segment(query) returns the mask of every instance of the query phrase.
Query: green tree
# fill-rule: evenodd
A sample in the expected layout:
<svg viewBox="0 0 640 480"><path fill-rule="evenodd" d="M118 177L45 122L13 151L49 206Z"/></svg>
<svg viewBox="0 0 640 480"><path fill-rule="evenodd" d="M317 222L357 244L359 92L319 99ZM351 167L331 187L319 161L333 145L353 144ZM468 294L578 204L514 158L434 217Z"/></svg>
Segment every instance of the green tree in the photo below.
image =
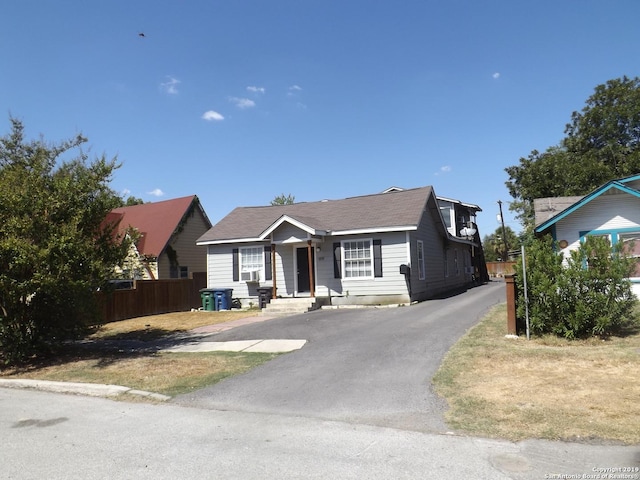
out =
<svg viewBox="0 0 640 480"><path fill-rule="evenodd" d="M531 326L531 331L535 334L542 334L551 332L557 322L561 321L560 314L560 295L557 281L563 273L563 257L554 251L552 240L550 236L546 236L542 239L536 239L526 246L525 251L527 282L528 290L527 295L529 300L528 309ZM526 314L526 309L524 289L524 274L521 261L515 264L516 282L518 292L517 299L517 318L524 321Z"/></svg>
<svg viewBox="0 0 640 480"><path fill-rule="evenodd" d="M124 200L121 206L131 206L143 204L146 203L141 199L133 196L129 196L126 200Z"/></svg>
<svg viewBox="0 0 640 480"><path fill-rule="evenodd" d="M621 243L612 247L606 238L600 237L590 237L563 262L563 255L555 253L550 236L531 242L526 249L526 263L528 306L531 330L535 334L552 334L572 339L597 335L610 335L626 324L634 321L633 310L636 301L628 278L635 266L636 259L628 256ZM517 312L520 319L525 319L524 272L519 262L516 266L516 283L519 290Z"/></svg>
<svg viewBox="0 0 640 480"><path fill-rule="evenodd" d="M277 196L271 201L271 205L273 206L278 205L289 205L294 203L295 202L295 198L294 196L290 194L286 195L284 194L280 194L282 195Z"/></svg>
<svg viewBox="0 0 640 480"><path fill-rule="evenodd" d="M506 238L507 239L506 246L503 237L502 227L497 228L494 233L484 236L482 244L486 260L489 261L498 261L508 257L508 252L518 251L520 248L521 242L518 236L509 226L505 226Z"/></svg>
<svg viewBox="0 0 640 480"><path fill-rule="evenodd" d="M5 363L16 362L55 344L83 333L88 325L98 323L99 317L95 292L111 275L115 266L124 260L129 247L127 239L116 237L113 228L105 225L106 213L123 202L108 186L113 172L117 167L115 160L108 161L103 157L90 162L80 148L87 141L81 135L53 146L42 141L25 141L23 123L11 117L12 131L0 139L0 360ZM74 151L79 151L79 155L67 160L60 158L72 156Z"/></svg>
<svg viewBox="0 0 640 480"><path fill-rule="evenodd" d="M519 164L505 169L509 176L506 186L514 200L510 206L527 231L531 231L534 225L533 200L537 198L564 196L585 195L610 180L640 173L640 78L629 79L625 76L596 87L594 93L587 99L585 107L579 112L573 112L570 123L566 125L564 138L559 145L550 147L541 153L535 149L525 158L520 158Z"/></svg>

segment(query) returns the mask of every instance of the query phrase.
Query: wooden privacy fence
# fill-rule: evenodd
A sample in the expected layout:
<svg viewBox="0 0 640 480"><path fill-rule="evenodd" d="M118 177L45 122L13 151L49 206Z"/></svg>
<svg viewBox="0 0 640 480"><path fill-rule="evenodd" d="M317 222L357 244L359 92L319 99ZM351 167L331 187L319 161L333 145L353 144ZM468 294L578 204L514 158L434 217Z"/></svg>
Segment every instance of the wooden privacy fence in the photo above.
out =
<svg viewBox="0 0 640 480"><path fill-rule="evenodd" d="M504 277L505 275L514 274L515 272L514 267L517 262L511 261L505 262L486 262L488 273L490 277Z"/></svg>
<svg viewBox="0 0 640 480"><path fill-rule="evenodd" d="M134 282L134 289L118 290L106 293L101 293L99 299L102 309L104 323L150 315L181 311L185 311L202 306L201 298L199 290L206 287L206 274L193 274L194 278L186 279L154 280L139 280Z"/></svg>

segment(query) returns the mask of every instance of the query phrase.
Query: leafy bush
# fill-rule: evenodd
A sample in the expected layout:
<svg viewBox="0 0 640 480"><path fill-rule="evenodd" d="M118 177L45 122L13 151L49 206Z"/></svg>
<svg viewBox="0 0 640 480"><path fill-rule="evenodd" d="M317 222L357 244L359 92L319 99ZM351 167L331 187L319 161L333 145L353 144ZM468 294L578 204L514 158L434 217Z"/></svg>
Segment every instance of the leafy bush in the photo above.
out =
<svg viewBox="0 0 640 480"><path fill-rule="evenodd" d="M551 239L547 237L532 242L526 250L526 265L530 329L533 334L545 334L549 333L567 338L582 338L595 335L610 335L633 319L633 309L636 299L632 292L628 278L633 270L636 259L628 257L620 244L612 248L607 239L600 237L590 237L564 261L563 255L555 252ZM525 318L524 286L522 267L519 263L516 267L516 283L518 291L517 315L520 320Z"/></svg>
<svg viewBox="0 0 640 480"><path fill-rule="evenodd" d="M121 199L107 186L118 164L103 157L89 163L81 149L77 158L63 159L87 141L82 136L52 146L41 140L28 142L24 137L23 126L18 120L12 119L13 132L0 138L0 364L16 363L57 343L77 337L88 325L99 321L95 292L112 274L114 266L122 263L129 249L129 240L116 236L113 225L104 225L108 212L121 203Z"/></svg>

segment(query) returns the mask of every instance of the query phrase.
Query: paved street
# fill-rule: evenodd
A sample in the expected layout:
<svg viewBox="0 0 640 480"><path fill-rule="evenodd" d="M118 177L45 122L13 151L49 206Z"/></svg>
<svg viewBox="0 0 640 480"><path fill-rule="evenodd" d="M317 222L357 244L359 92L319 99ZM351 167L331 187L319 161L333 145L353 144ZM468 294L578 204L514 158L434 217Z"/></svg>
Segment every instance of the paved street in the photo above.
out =
<svg viewBox="0 0 640 480"><path fill-rule="evenodd" d="M307 343L299 350L281 356L245 374L163 404L128 403L99 398L26 390L0 389L0 479L193 479L197 478L244 479L467 479L640 478L640 448L541 441L510 442L449 434L443 420L444 405L430 390L430 380L448 348L494 304L504 300L504 284L495 282L457 296L400 308L323 311L247 325L204 338L212 342L254 339L307 339Z"/></svg>
<svg viewBox="0 0 640 480"><path fill-rule="evenodd" d="M640 466L637 447L596 446L536 441L514 443L460 436L443 435L376 427L293 416L186 408L168 404L155 405L120 402L99 398L23 390L0 389L0 476L3 480L186 479L236 479L249 480L314 478L319 479L362 479L373 480L406 479L510 479L521 480L571 477L549 476L594 474L594 468L618 468Z"/></svg>

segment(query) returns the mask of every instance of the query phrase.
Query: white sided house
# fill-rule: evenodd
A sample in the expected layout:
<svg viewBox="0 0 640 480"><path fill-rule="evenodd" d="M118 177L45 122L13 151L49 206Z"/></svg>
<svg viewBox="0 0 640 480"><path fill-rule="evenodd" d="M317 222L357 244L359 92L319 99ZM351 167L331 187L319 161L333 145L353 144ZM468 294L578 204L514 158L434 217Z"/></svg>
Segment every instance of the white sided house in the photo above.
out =
<svg viewBox="0 0 640 480"><path fill-rule="evenodd" d="M198 239L197 244L207 246L208 288L233 288L233 296L245 306L258 303L259 293L267 290L274 299L292 299L298 297L310 299L309 308L325 305L410 303L466 287L486 275L479 234L474 224L466 224L465 237L452 235L446 225L457 222L452 213L446 224L441 212L464 211L474 214L480 207L447 199L441 206L431 186L404 190L394 188L379 194L342 199L284 205L236 208Z"/></svg>
<svg viewBox="0 0 640 480"><path fill-rule="evenodd" d="M535 233L539 235L550 234L556 243L560 252L567 258L572 250L577 249L587 236L604 236L614 245L623 241L627 252L636 257L640 257L640 174L623 179L610 181L584 197L566 197L535 199L534 204L536 219ZM630 279L635 294L640 297L640 264Z"/></svg>

